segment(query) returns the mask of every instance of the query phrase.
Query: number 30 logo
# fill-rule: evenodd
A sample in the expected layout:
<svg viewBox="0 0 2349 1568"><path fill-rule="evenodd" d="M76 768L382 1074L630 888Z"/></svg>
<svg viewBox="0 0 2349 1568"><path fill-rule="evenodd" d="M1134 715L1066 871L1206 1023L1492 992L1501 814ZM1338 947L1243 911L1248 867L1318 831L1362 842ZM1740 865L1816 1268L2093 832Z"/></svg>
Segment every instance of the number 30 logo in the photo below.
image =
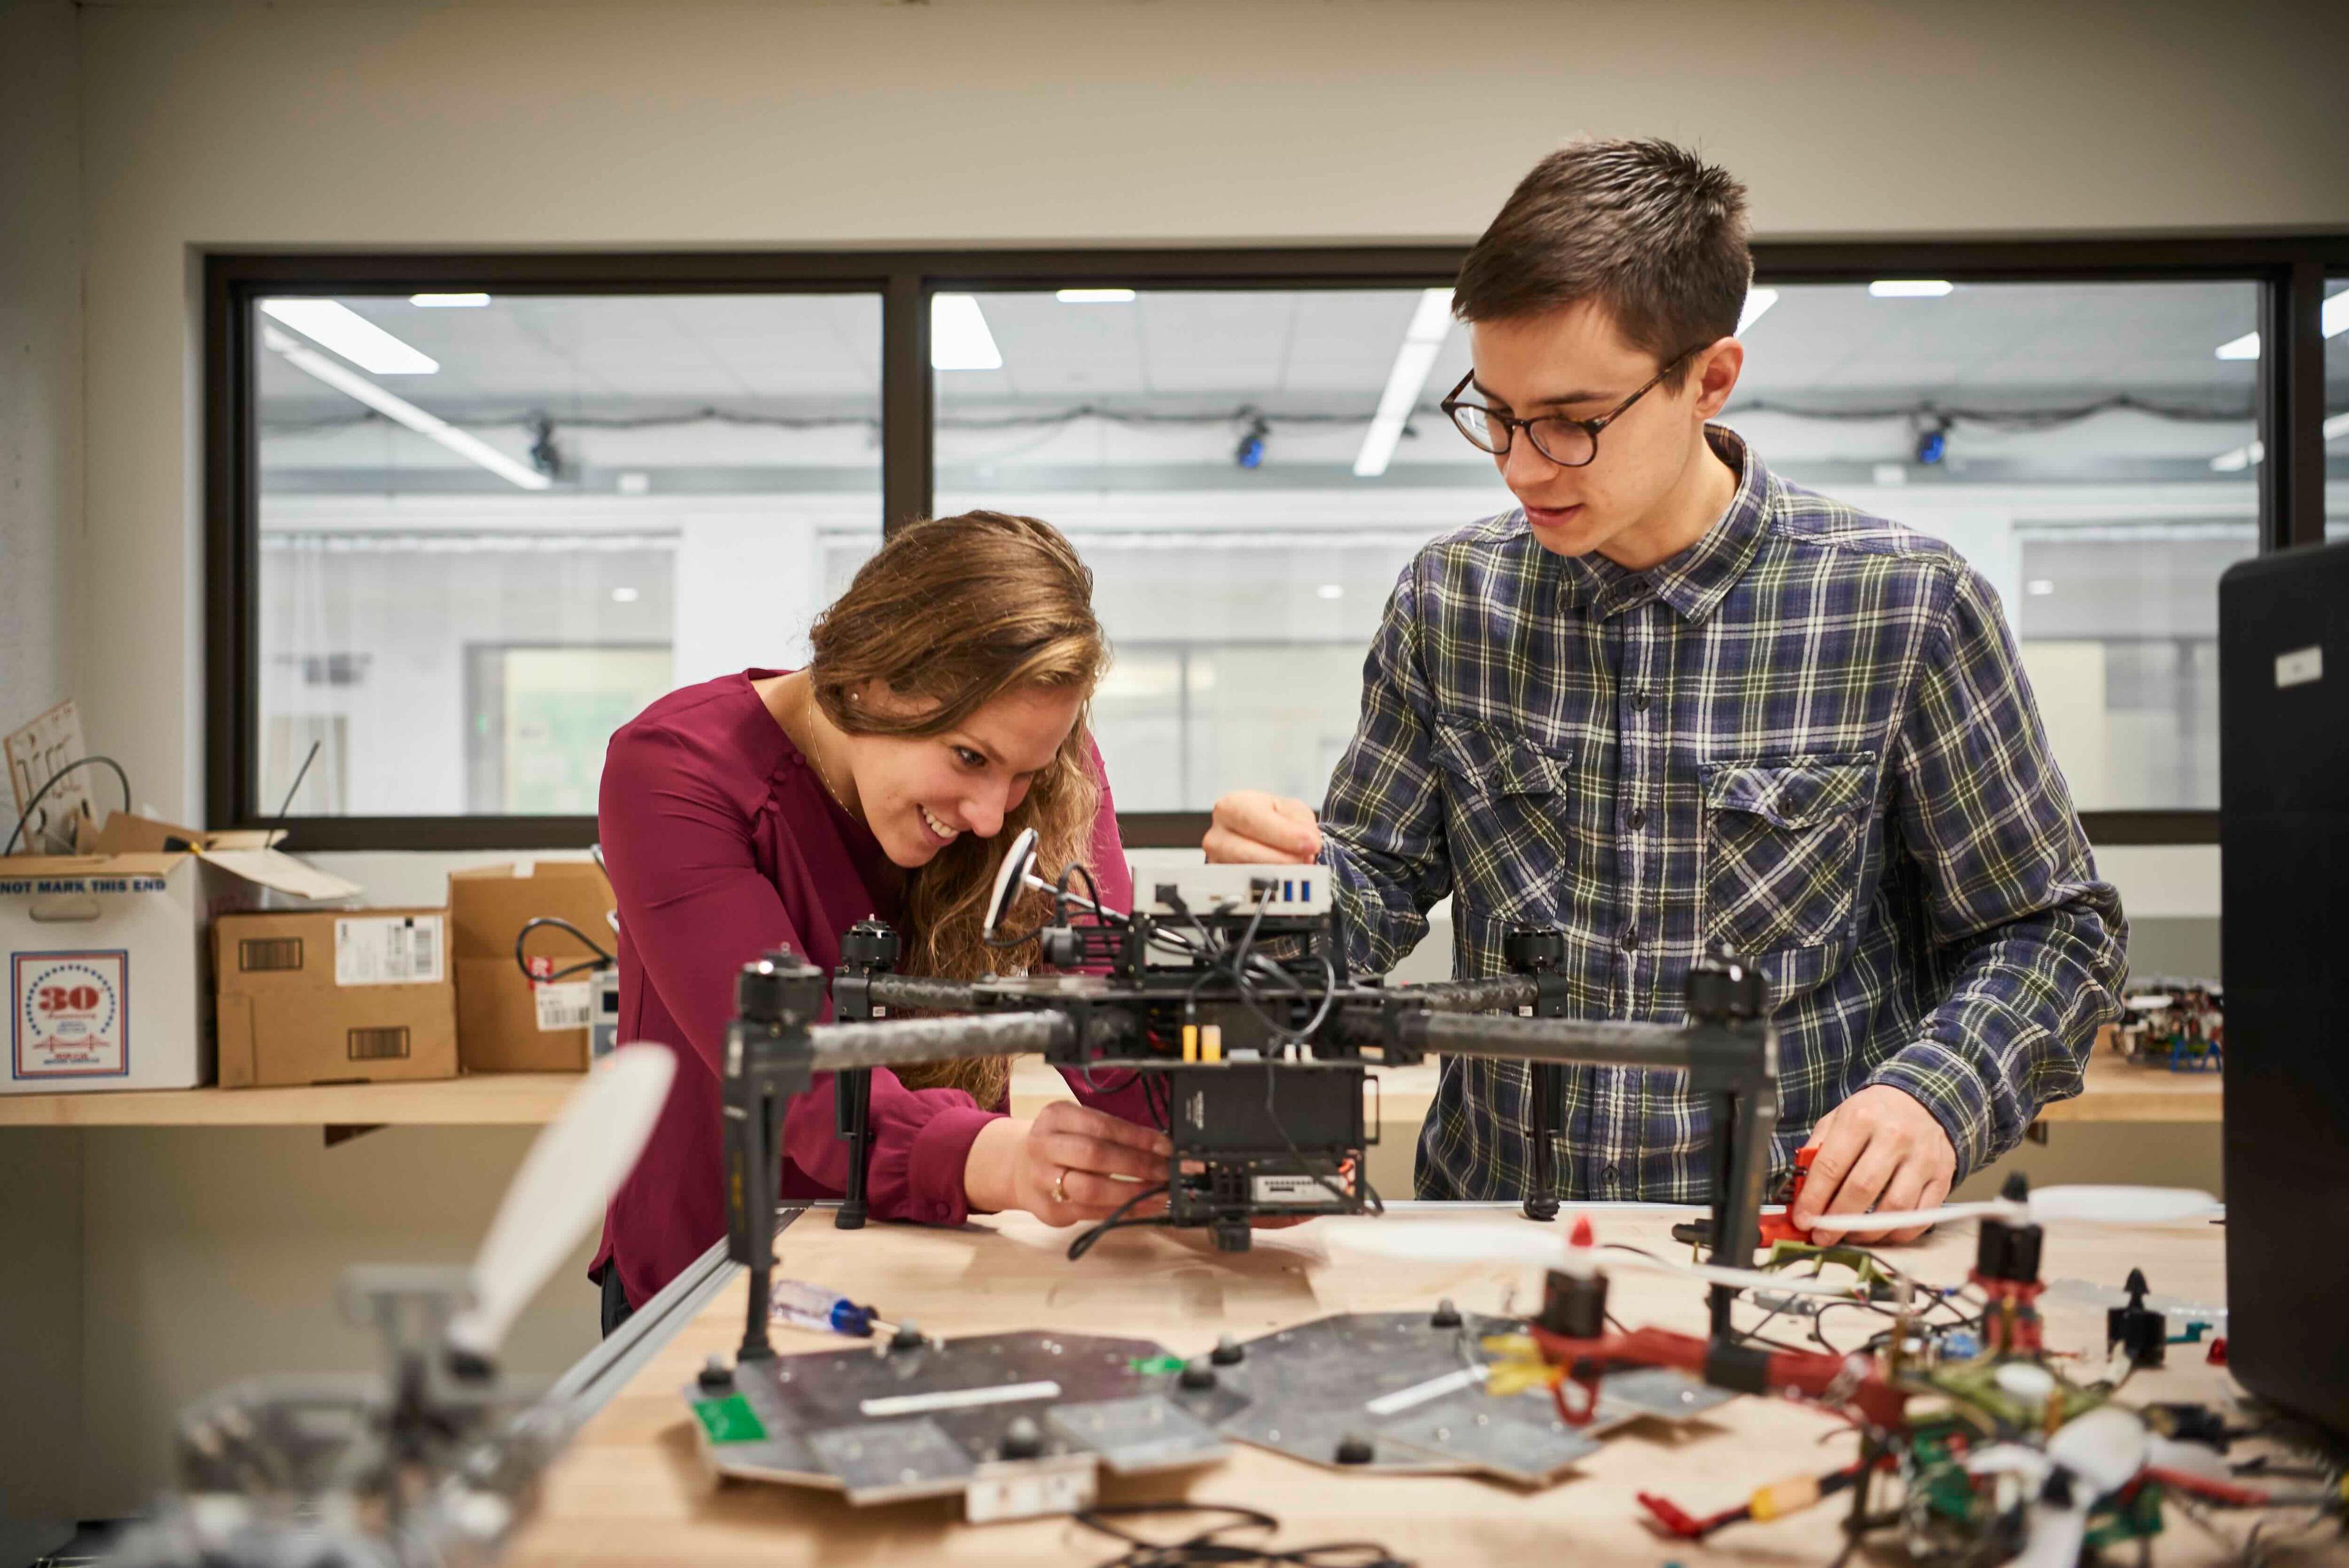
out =
<svg viewBox="0 0 2349 1568"><path fill-rule="evenodd" d="M98 1007L101 1000L101 994L96 987L88 985L71 987L46 986L39 989L37 1005L42 1012L53 1014L64 1012L90 1012Z"/></svg>

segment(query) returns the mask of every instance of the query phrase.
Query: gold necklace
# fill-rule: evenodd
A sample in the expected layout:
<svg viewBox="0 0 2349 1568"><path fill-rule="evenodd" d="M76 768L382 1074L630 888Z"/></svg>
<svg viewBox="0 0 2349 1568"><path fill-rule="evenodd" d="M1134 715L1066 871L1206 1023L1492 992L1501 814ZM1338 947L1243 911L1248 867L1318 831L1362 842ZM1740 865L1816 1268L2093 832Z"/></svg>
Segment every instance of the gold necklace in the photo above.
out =
<svg viewBox="0 0 2349 1568"><path fill-rule="evenodd" d="M833 783L815 746L816 713L812 682L811 679L804 687L801 706L802 728L808 738L802 752L817 774L821 785L833 803L853 818L862 820Z"/></svg>

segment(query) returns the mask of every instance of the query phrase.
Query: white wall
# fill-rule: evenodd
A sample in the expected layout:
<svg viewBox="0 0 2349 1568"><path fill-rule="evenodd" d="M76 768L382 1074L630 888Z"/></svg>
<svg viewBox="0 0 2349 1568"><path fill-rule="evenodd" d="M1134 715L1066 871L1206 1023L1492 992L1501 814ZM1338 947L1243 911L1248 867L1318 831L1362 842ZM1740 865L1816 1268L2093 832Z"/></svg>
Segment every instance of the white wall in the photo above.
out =
<svg viewBox="0 0 2349 1568"><path fill-rule="evenodd" d="M68 569L80 513L82 223L75 15L67 0L24 0L0 7L0 732L13 730L66 695Z"/></svg>
<svg viewBox="0 0 2349 1568"><path fill-rule="evenodd" d="M658 246L1457 239L1475 234L1529 161L1576 130L1659 132L1698 143L1748 181L1764 234L1944 234L2349 224L2340 11L2271 0L2214 10L2193 5L1764 5L1311 0L1177 5L846 0L837 4L90 5L79 11L87 222L88 468L77 684L93 744L120 753L167 811L195 812L201 758L193 252L207 246Z"/></svg>

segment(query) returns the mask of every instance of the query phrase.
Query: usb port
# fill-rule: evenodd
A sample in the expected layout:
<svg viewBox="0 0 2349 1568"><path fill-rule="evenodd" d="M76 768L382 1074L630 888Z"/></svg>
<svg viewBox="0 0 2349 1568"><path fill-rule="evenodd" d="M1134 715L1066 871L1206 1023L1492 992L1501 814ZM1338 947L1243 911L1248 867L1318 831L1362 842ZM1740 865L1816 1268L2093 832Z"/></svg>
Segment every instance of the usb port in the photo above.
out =
<svg viewBox="0 0 2349 1568"><path fill-rule="evenodd" d="M1299 897L1302 900L1309 901L1312 896L1310 890L1310 878L1299 882Z"/></svg>
<svg viewBox="0 0 2349 1568"><path fill-rule="evenodd" d="M1285 880L1283 884L1283 890L1282 897L1284 902L1293 902L1295 898L1295 883L1290 880Z"/></svg>

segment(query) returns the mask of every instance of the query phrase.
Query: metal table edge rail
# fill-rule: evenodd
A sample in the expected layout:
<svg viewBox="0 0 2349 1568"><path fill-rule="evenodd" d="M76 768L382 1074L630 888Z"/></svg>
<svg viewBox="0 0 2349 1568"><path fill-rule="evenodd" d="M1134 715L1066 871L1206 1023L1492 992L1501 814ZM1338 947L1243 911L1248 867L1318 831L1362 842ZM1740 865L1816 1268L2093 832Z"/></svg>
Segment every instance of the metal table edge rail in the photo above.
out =
<svg viewBox="0 0 2349 1568"><path fill-rule="evenodd" d="M534 1416L557 1417L574 1430L592 1417L697 1315L743 1268L727 1259L723 1238L712 1245L617 1328L557 1378L533 1409ZM775 1231L787 1230L809 1206L796 1203L777 1210Z"/></svg>

